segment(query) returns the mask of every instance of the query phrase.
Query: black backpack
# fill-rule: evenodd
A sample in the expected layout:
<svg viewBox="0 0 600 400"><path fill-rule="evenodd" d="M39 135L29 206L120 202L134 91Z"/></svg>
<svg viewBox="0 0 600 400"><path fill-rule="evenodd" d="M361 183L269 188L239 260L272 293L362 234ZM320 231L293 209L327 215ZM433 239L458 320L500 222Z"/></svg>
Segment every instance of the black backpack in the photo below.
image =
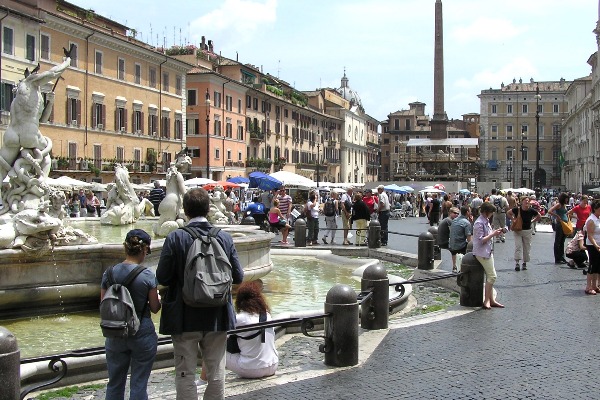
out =
<svg viewBox="0 0 600 400"><path fill-rule="evenodd" d="M137 265L126 277L122 283L118 283L114 280L113 273L114 266L110 267L107 272L108 284L109 285L100 304L100 324L102 331L104 337L112 337L125 338L133 336L138 332L140 325L140 321L128 288L138 275L147 268ZM146 304L140 315L142 318L146 308Z"/></svg>
<svg viewBox="0 0 600 400"><path fill-rule="evenodd" d="M325 216L335 216L336 214L335 204L334 200L330 198L325 203L324 207L323 212Z"/></svg>

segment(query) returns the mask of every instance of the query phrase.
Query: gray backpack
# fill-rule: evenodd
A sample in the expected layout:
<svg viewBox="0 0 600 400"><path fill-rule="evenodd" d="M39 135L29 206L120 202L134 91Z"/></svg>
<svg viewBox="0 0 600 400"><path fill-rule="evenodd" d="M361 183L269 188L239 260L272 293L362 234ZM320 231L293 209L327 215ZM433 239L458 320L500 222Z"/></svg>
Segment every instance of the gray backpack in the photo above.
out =
<svg viewBox="0 0 600 400"><path fill-rule="evenodd" d="M182 293L185 304L192 307L219 307L227 304L231 295L232 279L232 267L227 255L216 238L220 229L212 226L207 236L201 235L196 229L187 226L181 228L191 235L194 240L188 251L183 276L183 284Z"/></svg>
<svg viewBox="0 0 600 400"><path fill-rule="evenodd" d="M110 337L125 338L133 336L138 332L140 326L140 322L130 293L128 287L141 272L147 268L139 265L130 272L122 283L116 283L113 276L113 272L114 266L110 267L107 272L108 284L109 286L100 304L100 324L102 331L104 337ZM145 311L145 306L141 316Z"/></svg>

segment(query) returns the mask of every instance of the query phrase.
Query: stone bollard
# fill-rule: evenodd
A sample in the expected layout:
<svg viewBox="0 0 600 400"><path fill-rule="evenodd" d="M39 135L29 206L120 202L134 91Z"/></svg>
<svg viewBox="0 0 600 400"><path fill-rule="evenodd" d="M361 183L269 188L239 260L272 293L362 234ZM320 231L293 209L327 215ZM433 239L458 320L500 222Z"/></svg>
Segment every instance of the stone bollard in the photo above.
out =
<svg viewBox="0 0 600 400"><path fill-rule="evenodd" d="M361 304L361 328L370 330L383 329L388 329L389 311L389 280L386 269L379 264L369 266L364 270L361 282L361 291L366 292L372 288L373 292L370 299Z"/></svg>
<svg viewBox="0 0 600 400"><path fill-rule="evenodd" d="M381 226L380 222L376 220L372 220L369 224L368 237L368 248L379 248L381 245Z"/></svg>
<svg viewBox="0 0 600 400"><path fill-rule="evenodd" d="M251 216L253 215L249 215L245 217L244 217L241 222L241 225L255 225L255 219Z"/></svg>
<svg viewBox="0 0 600 400"><path fill-rule="evenodd" d="M428 232L432 234L434 241L434 260L440 260L442 259L441 254L441 250L437 242L438 234L438 227L434 226L433 226L428 229Z"/></svg>
<svg viewBox="0 0 600 400"><path fill-rule="evenodd" d="M294 227L294 237L295 247L306 247L306 221L302 218L300 218L295 220Z"/></svg>
<svg viewBox="0 0 600 400"><path fill-rule="evenodd" d="M485 275L484 270L481 264L470 251L463 257L461 267L461 275L457 277L457 284L461 287L460 298L460 305L467 307L480 307L483 305L484 289L484 281Z"/></svg>
<svg viewBox="0 0 600 400"><path fill-rule="evenodd" d="M332 313L332 316L325 318L324 328L326 344L324 351L324 365L340 367L358 365L358 327L358 309L357 294L350 286L342 284L337 284L328 291L324 308L326 313Z"/></svg>
<svg viewBox="0 0 600 400"><path fill-rule="evenodd" d="M20 353L15 336L11 332L5 328L0 326L0 381L2 385L2 389L0 389L0 400L15 400L20 398Z"/></svg>
<svg viewBox="0 0 600 400"><path fill-rule="evenodd" d="M429 270L433 269L434 257L434 242L433 235L429 232L424 232L419 235L418 242L418 269L425 270Z"/></svg>

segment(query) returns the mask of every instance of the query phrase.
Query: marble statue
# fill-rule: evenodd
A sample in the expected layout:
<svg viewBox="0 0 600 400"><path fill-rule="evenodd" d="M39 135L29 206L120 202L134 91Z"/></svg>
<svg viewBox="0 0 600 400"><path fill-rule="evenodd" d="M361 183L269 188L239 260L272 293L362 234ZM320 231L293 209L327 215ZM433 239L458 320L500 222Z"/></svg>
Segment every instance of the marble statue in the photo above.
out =
<svg viewBox="0 0 600 400"><path fill-rule="evenodd" d="M218 184L213 190L213 194L209 197L211 202L207 218L211 224L220 224L222 225L229 224L232 213L227 212L224 203L228 196L224 193L224 189Z"/></svg>
<svg viewBox="0 0 600 400"><path fill-rule="evenodd" d="M146 210L152 210L150 215L154 215L153 207L148 207L152 205L149 200L145 198L140 202L129 179L129 173L127 168L117 163L115 166L115 182L107 185L108 195L105 212L101 215L100 220L101 224L108 225L125 225L133 223L142 215L146 213Z"/></svg>
<svg viewBox="0 0 600 400"><path fill-rule="evenodd" d="M183 209L183 196L187 190L184 183L184 179L181 171L185 171L191 164L191 158L182 151L178 154L176 162L171 165L168 170L166 176L166 194L159 206L159 210L160 216L158 222L153 227L153 231L156 236L165 237L171 232L185 225L186 219Z"/></svg>

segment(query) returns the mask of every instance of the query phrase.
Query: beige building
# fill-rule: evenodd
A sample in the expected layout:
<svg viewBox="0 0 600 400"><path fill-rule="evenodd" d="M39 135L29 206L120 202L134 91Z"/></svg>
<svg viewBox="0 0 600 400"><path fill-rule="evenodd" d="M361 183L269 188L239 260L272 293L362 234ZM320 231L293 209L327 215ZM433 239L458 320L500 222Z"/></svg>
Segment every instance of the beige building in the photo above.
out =
<svg viewBox="0 0 600 400"><path fill-rule="evenodd" d="M41 132L53 141L51 177L66 174L80 179L107 182L113 181L113 163L118 162L128 166L133 182L147 182L165 175L163 171L185 145L185 75L190 65L163 54L135 38L135 32L116 22L64 1L32 0L25 2L14 2L11 6L29 5L20 16L8 11L9 17L2 21L2 31L12 30L12 46L5 46L9 39L5 35L1 61L3 98L2 133L10 122L7 107L9 89L16 84L27 66L31 70L39 63L42 72L60 63L64 56L63 48L72 48L71 65L57 82L42 88L43 93L55 92L53 112L48 122L40 126Z"/></svg>
<svg viewBox="0 0 600 400"><path fill-rule="evenodd" d="M567 101L565 93L571 82L562 79L558 81L537 82L532 79L528 82L514 80L508 85L501 84L500 89L492 89L482 90L478 96L480 100L480 141L481 163L480 180L490 182L507 182L513 187L559 187L561 183L560 165L559 161L561 152L561 127L563 120L567 115ZM539 138L539 180L535 180L536 158L536 149ZM539 137L536 134L537 122L539 116Z"/></svg>

